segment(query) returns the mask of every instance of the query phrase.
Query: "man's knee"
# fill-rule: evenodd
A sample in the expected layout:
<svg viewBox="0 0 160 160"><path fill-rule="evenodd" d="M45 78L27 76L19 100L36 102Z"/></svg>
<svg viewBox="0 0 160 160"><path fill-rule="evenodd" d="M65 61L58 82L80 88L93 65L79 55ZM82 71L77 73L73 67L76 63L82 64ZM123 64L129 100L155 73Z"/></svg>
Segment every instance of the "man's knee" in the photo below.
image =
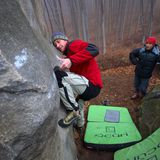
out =
<svg viewBox="0 0 160 160"><path fill-rule="evenodd" d="M98 96L100 92L101 88L98 87L93 85L92 83L89 83L89 87L87 87L83 94L79 95L79 98L85 101L87 101Z"/></svg>

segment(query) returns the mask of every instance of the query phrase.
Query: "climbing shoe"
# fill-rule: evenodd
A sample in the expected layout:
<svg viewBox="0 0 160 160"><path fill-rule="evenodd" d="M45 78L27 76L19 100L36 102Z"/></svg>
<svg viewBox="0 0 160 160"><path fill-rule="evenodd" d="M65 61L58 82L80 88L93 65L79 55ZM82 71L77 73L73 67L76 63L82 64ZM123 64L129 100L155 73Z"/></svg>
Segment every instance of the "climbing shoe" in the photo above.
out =
<svg viewBox="0 0 160 160"><path fill-rule="evenodd" d="M65 118L58 121L59 126L63 128L65 128L71 125L77 120L80 115L79 116L79 111L76 111L74 110L70 112Z"/></svg>

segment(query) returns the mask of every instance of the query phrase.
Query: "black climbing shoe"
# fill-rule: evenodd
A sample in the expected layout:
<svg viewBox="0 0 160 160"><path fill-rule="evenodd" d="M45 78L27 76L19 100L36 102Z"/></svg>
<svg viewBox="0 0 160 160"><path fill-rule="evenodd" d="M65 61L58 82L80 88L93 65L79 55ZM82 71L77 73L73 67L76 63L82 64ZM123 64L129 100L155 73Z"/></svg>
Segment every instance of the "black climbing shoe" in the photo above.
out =
<svg viewBox="0 0 160 160"><path fill-rule="evenodd" d="M77 119L80 115L79 116L79 111L74 111L74 110L70 112L65 118L58 121L59 126L63 128L65 128L73 124Z"/></svg>

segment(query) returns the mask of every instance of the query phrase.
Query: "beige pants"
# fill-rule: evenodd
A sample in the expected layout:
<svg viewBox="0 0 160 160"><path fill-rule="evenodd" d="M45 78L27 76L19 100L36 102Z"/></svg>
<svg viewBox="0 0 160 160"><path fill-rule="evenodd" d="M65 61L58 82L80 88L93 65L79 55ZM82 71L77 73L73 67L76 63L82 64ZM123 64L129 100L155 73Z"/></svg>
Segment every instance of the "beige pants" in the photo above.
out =
<svg viewBox="0 0 160 160"><path fill-rule="evenodd" d="M78 127L80 127L84 125L84 111L83 107L84 105L84 101L81 99L79 99L77 103L76 98L83 93L86 89L89 83L89 82L85 77L81 76L78 75L70 72L66 72L68 76L66 76L62 77L62 82L63 86L64 87L60 88L60 97L66 108L66 110L74 110L78 108L79 108L80 113L80 117L77 122Z"/></svg>

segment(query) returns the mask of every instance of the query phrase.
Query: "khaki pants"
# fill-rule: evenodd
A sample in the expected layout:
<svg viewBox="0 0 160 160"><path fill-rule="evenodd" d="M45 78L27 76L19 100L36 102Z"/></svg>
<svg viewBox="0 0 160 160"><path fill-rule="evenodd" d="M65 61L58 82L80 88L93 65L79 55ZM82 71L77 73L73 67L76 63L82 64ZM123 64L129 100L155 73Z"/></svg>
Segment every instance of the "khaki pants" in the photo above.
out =
<svg viewBox="0 0 160 160"><path fill-rule="evenodd" d="M83 94L89 84L89 82L85 77L81 76L78 75L70 72L65 72L65 74L59 77L57 80L60 81L59 89L60 93L60 97L66 108L66 110L79 110L80 112L80 116L77 121L77 125L78 127L82 127L84 124L84 110L83 108L84 104L84 100L80 99L77 102L77 97L82 94Z"/></svg>
<svg viewBox="0 0 160 160"><path fill-rule="evenodd" d="M83 107L84 105L84 101L89 100L95 97L99 94L100 90L100 88L91 84L91 82L83 76L78 75L70 72L66 72L59 69L55 70L54 70L58 82L60 94L60 97L66 108L66 110L79 110L80 112L80 117L77 122L78 127L80 127L84 125L84 111Z"/></svg>

